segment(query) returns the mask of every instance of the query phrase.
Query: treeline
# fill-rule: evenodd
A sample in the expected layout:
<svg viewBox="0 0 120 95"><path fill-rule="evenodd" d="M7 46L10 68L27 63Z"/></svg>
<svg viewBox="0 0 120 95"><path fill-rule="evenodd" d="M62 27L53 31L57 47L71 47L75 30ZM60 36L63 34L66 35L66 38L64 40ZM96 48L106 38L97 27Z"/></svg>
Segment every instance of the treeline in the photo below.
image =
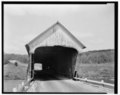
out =
<svg viewBox="0 0 120 95"><path fill-rule="evenodd" d="M28 55L24 55L16 54L4 54L4 64L10 63L9 62L9 60L17 60L24 63L28 63L29 61Z"/></svg>
<svg viewBox="0 0 120 95"><path fill-rule="evenodd" d="M108 50L105 50L93 51L86 52L79 54L77 58L77 62L82 63L95 63L99 64L104 63L110 63L114 62L114 50L112 49Z"/></svg>
<svg viewBox="0 0 120 95"><path fill-rule="evenodd" d="M94 51L90 51L82 53L79 54L77 58L77 62L82 63L98 63L96 64L105 63L110 63L114 62L114 50L110 49L112 50L104 50ZM9 60L17 60L24 63L29 63L29 60L28 55L24 55L14 54L4 54L4 64L7 64Z"/></svg>

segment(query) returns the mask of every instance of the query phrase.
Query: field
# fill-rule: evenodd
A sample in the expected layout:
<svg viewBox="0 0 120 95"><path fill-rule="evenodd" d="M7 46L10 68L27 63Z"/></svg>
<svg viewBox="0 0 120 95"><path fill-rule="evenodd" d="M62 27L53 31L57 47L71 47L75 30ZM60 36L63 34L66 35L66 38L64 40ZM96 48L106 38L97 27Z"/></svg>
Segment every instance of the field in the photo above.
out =
<svg viewBox="0 0 120 95"><path fill-rule="evenodd" d="M108 63L104 64L79 64L76 69L78 73L78 77L92 79L92 80L96 80L100 81L103 80L108 83L114 83L114 64L112 63Z"/></svg>
<svg viewBox="0 0 120 95"><path fill-rule="evenodd" d="M88 79L100 81L103 80L108 83L114 83L114 54L114 50L101 50L99 51L92 51L81 53L78 55L77 59L76 70L78 74L78 77L83 78L88 78ZM28 59L27 55L23 55L9 54L4 54L4 79L7 79L5 80L4 81L4 88L3 88L5 92L11 92L14 87L18 87L16 86L23 81L26 77L27 71L27 67ZM15 64L9 63L9 60L16 60L18 61L18 65L16 66Z"/></svg>
<svg viewBox="0 0 120 95"><path fill-rule="evenodd" d="M26 73L27 75L26 71L27 73L27 65L25 65L21 63L18 64L18 66L13 65L15 64L9 63L7 64L5 64L4 67L4 79L9 80L22 80L26 78Z"/></svg>
<svg viewBox="0 0 120 95"><path fill-rule="evenodd" d="M19 84L23 81L25 80L4 80L4 92L12 92L12 89L18 86L18 84Z"/></svg>

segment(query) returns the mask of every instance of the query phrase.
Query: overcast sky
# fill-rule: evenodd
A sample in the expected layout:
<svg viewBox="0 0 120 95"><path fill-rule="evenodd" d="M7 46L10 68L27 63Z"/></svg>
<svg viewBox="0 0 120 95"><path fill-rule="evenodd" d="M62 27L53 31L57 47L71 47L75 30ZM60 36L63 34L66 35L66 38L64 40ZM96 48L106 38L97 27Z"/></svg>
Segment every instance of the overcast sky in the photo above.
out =
<svg viewBox="0 0 120 95"><path fill-rule="evenodd" d="M78 5L80 4L74 5L37 5L15 5L10 4L12 5L5 5L4 8L4 52L6 53L10 53L27 54L25 47L25 45L39 34L45 30L57 21L61 22L73 35L77 38L87 47L84 51L93 50L110 49L114 49L114 6L113 4L93 5Z"/></svg>

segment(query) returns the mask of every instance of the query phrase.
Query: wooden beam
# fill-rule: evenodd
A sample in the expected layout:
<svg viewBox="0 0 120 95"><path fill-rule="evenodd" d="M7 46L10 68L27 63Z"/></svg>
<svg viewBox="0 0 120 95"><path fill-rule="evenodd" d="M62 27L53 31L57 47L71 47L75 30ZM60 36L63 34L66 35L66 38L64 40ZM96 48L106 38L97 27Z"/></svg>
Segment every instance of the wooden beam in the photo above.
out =
<svg viewBox="0 0 120 95"><path fill-rule="evenodd" d="M32 62L31 58L32 56L31 55L33 54L29 53L29 61L27 73L27 79L31 78L31 60Z"/></svg>
<svg viewBox="0 0 120 95"><path fill-rule="evenodd" d="M40 43L45 39L51 35L55 32L55 28L57 23L56 23L50 27L39 35L31 41L28 43L28 45L30 48L30 49L34 47L39 43Z"/></svg>
<svg viewBox="0 0 120 95"><path fill-rule="evenodd" d="M36 37L26 45L26 48L28 52L34 52L34 50L37 46L39 44L51 35L56 32L56 29L59 28L63 30L63 32L64 32L77 44L78 44L79 47L83 49L86 48L73 34L72 36L72 32L71 34L68 29L63 26L60 22L58 22L54 24L46 30Z"/></svg>

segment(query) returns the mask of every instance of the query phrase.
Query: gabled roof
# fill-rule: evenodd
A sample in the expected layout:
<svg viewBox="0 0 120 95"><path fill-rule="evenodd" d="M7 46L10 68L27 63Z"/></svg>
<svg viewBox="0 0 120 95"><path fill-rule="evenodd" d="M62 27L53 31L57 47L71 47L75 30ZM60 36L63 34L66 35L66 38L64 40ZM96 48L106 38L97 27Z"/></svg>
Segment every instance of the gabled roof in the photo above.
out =
<svg viewBox="0 0 120 95"><path fill-rule="evenodd" d="M40 43L48 37L54 33L58 31L54 31L58 28L62 28L60 29L64 30L65 33L75 42L79 45L79 47L83 49L84 48L86 47L74 36L69 32L69 30L64 27L61 23L57 21L57 22L50 27L39 35L28 43L27 45L26 43L26 48L28 52L29 53L31 49L35 47L38 43Z"/></svg>

